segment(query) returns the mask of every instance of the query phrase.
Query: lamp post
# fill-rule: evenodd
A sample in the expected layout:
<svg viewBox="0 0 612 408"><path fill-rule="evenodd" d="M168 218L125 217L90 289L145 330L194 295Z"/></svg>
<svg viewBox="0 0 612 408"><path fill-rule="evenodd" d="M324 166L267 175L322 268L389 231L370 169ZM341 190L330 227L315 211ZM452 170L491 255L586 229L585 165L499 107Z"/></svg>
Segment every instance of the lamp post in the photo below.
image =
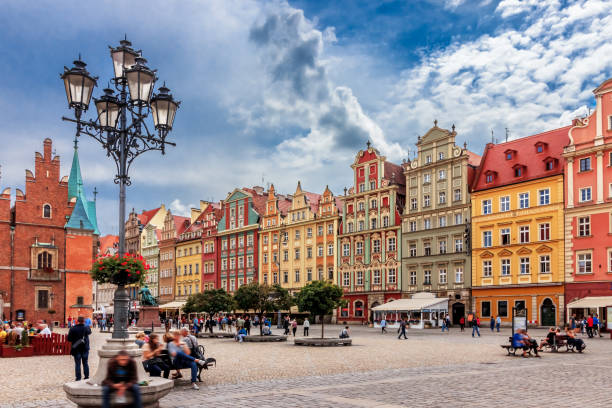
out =
<svg viewBox="0 0 612 408"><path fill-rule="evenodd" d="M93 77L86 69L86 64L79 58L69 70L66 66L61 77L64 82L69 108L74 110L74 118L61 117L76 124L76 136L87 135L98 141L115 162L117 171L114 182L119 185L119 240L118 255L123 256L125 252L125 216L126 186L130 185L129 169L135 158L147 151L158 150L165 154L166 145L176 146L165 139L172 128L175 115L180 103L174 100L165 84L159 88L157 94L152 93L157 79L155 71L148 68L141 52L133 49L130 42L125 39L116 47L109 47L114 69L114 74L111 80L118 95L109 87L103 90L104 94L98 99L94 98L96 114L94 119L85 120L81 118L89 107L93 89L97 84L97 77ZM125 287L127 276L122 276L114 295L114 314L113 339L123 339L128 337L129 296ZM145 121L151 112L155 131L150 131Z"/></svg>

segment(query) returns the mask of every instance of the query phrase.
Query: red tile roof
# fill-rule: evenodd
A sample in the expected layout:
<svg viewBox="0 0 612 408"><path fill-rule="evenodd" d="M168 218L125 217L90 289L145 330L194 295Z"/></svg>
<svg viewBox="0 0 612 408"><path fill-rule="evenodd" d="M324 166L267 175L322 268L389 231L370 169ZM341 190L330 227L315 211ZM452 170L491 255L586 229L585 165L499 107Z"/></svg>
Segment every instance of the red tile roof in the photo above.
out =
<svg viewBox="0 0 612 408"><path fill-rule="evenodd" d="M390 184L394 184L405 185L405 178L402 166L392 163L388 161L384 161L384 177L382 178L389 180Z"/></svg>
<svg viewBox="0 0 612 408"><path fill-rule="evenodd" d="M472 190L476 191L508 185L563 173L562 151L569 142L568 133L570 126L557 129L499 144L487 144L479 167L472 186ZM549 157L559 161L552 170L546 170L545 162ZM516 166L525 166L522 177L515 177L515 170ZM541 153L537 153L536 146L537 142L545 142L546 146ZM495 175L492 182L486 183L486 174ZM510 150L514 151L512 159L507 160L506 153Z"/></svg>
<svg viewBox="0 0 612 408"><path fill-rule="evenodd" d="M475 166L479 166L482 158L482 156L478 155L475 153L468 150L467 152L468 154L468 164Z"/></svg>
<svg viewBox="0 0 612 408"><path fill-rule="evenodd" d="M313 214L317 214L319 203L321 196L320 194L303 191L306 196L307 202L310 206L310 208L313 213Z"/></svg>
<svg viewBox="0 0 612 408"><path fill-rule="evenodd" d="M174 221L176 229L176 232L177 236L184 232L187 227L189 226L190 218L188 217L178 216L174 216Z"/></svg>
<svg viewBox="0 0 612 408"><path fill-rule="evenodd" d="M160 207L158 207L158 208L147 211L143 211L141 214L137 214L137 216L140 222L143 226L147 225L151 218L153 218L158 211L159 211Z"/></svg>
<svg viewBox="0 0 612 408"><path fill-rule="evenodd" d="M118 245L119 239L119 237L115 235L104 235L106 236L102 236L99 238L100 244L99 249L99 253L103 254L106 253L107 249L112 248L116 245Z"/></svg>

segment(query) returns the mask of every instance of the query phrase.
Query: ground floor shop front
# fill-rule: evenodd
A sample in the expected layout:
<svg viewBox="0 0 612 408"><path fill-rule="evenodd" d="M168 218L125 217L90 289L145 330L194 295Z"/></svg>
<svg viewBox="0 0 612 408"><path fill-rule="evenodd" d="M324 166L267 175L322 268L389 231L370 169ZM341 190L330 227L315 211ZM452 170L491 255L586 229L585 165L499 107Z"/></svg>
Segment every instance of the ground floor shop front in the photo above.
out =
<svg viewBox="0 0 612 408"><path fill-rule="evenodd" d="M402 298L400 291L393 292L374 292L352 293L345 294L342 298L346 301L346 305L338 309L337 316L337 321L340 325L344 322L355 324L356 323L365 324L369 322L373 322L374 314L371 309L382 304Z"/></svg>
<svg viewBox="0 0 612 408"><path fill-rule="evenodd" d="M527 309L527 319L529 324L539 326L558 326L564 324L565 297L563 284L554 285L525 285L510 287L500 287L472 288L472 308L484 326L484 320L494 317L500 316L503 325L508 325L512 324L512 308Z"/></svg>

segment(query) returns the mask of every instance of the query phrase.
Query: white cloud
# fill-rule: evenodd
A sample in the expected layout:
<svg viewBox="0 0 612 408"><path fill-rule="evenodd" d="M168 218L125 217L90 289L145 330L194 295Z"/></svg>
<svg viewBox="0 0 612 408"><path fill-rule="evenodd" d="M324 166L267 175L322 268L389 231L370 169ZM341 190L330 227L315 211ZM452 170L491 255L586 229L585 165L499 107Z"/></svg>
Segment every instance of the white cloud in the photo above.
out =
<svg viewBox="0 0 612 408"><path fill-rule="evenodd" d="M513 137L524 136L570 123L572 116L584 112L575 108L586 103L593 104L591 90L608 75L612 67L612 60L603 56L612 54L612 15L600 0L581 0L563 9L556 1L538 2L538 7L545 11L530 14L526 19L526 25L520 29L501 28L495 35L485 35L472 42L453 45L429 56L416 66L402 73L401 79L386 98L384 106L373 118L392 140L397 140L398 135L410 129L416 129L421 135L430 127L435 117L447 128L455 122L460 138L468 138L473 149L480 152L483 143L490 140L490 130L494 129L496 139L503 140L504 128L509 128ZM507 2L500 11L506 13L531 7L532 3L518 2Z"/></svg>
<svg viewBox="0 0 612 408"><path fill-rule="evenodd" d="M189 216L190 214L190 209L196 207L192 204L186 205L182 203L180 199L178 198L177 198L171 202L169 206L169 207L174 215Z"/></svg>

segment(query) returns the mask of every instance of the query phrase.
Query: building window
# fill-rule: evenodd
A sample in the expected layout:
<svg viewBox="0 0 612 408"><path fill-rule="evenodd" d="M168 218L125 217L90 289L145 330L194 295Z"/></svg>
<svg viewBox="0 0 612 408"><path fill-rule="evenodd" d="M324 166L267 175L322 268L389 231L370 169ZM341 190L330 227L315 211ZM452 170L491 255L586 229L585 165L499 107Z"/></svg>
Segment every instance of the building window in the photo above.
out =
<svg viewBox="0 0 612 408"><path fill-rule="evenodd" d="M377 269L373 271L373 284L376 285L380 285L381 283L381 271Z"/></svg>
<svg viewBox="0 0 612 408"><path fill-rule="evenodd" d="M511 243L511 241L510 228L502 228L501 231L501 245L510 245Z"/></svg>
<svg viewBox="0 0 612 408"><path fill-rule="evenodd" d="M578 236L590 236L590 217L586 216L588 217L579 217L578 220Z"/></svg>
<svg viewBox="0 0 612 408"><path fill-rule="evenodd" d="M396 269L394 268L389 268L387 272L387 280L389 284L395 284L396 282Z"/></svg>
<svg viewBox="0 0 612 408"><path fill-rule="evenodd" d="M492 232L490 231L484 231L483 234L483 247L487 248L492 246Z"/></svg>
<svg viewBox="0 0 612 408"><path fill-rule="evenodd" d="M363 253L363 242L356 242L356 246L355 253L357 255L362 255Z"/></svg>
<svg viewBox="0 0 612 408"><path fill-rule="evenodd" d="M334 269L333 266L329 266L331 267L328 267L328 279L330 280L334 280L334 272L333 274Z"/></svg>
<svg viewBox="0 0 612 408"><path fill-rule="evenodd" d="M444 192L439 192L439 204L445 204L446 202L446 193Z"/></svg>
<svg viewBox="0 0 612 408"><path fill-rule="evenodd" d="M352 233L353 231L353 224L354 223L350 222L348 224L348 233ZM322 231L322 226L321 229Z"/></svg>
<svg viewBox="0 0 612 408"><path fill-rule="evenodd" d="M311 268L307 268L307 280L308 282L312 281L312 270Z"/></svg>
<svg viewBox="0 0 612 408"><path fill-rule="evenodd" d="M388 239L388 251L392 252L396 251L396 241L395 237L392 237Z"/></svg>
<svg viewBox="0 0 612 408"><path fill-rule="evenodd" d="M491 214L492 210L492 204L491 200L483 200L482 203L482 214L485 215Z"/></svg>
<svg viewBox="0 0 612 408"><path fill-rule="evenodd" d="M455 270L455 283L462 283L464 278L464 276L463 267L456 267Z"/></svg>
<svg viewBox="0 0 612 408"><path fill-rule="evenodd" d="M375 190L376 188L376 182L372 180L371 182L370 180L370 190Z"/></svg>
<svg viewBox="0 0 612 408"><path fill-rule="evenodd" d="M488 184L492 183L493 181L493 174L486 174L485 178L485 182Z"/></svg>
<svg viewBox="0 0 612 408"><path fill-rule="evenodd" d="M591 170L591 158L589 157L585 158L580 159L580 172L589 171Z"/></svg>
<svg viewBox="0 0 612 408"><path fill-rule="evenodd" d="M350 276L349 272L343 272L343 286L349 286L350 284Z"/></svg>
<svg viewBox="0 0 612 408"><path fill-rule="evenodd" d="M417 199L415 198L411 198L411 210L416 210L417 208Z"/></svg>
<svg viewBox="0 0 612 408"><path fill-rule="evenodd" d="M358 205L358 210L360 211L364 211L365 209L365 207L364 202L359 202Z"/></svg>
<svg viewBox="0 0 612 408"><path fill-rule="evenodd" d="M431 285L431 271L429 270L424 270L424 285Z"/></svg>
<svg viewBox="0 0 612 408"><path fill-rule="evenodd" d="M425 173L423 176L423 183L430 183L431 181L431 175L429 173Z"/></svg>
<svg viewBox="0 0 612 408"><path fill-rule="evenodd" d="M51 208L52 210L51 205L47 204L46 203L43 207L43 218L51 218L52 213Z"/></svg>
<svg viewBox="0 0 612 408"><path fill-rule="evenodd" d="M416 271L412 270L414 271L410 271L410 284L411 286L415 286L417 283L417 275Z"/></svg>
<svg viewBox="0 0 612 408"><path fill-rule="evenodd" d="M312 257L312 247L307 247L307 259L311 259Z"/></svg>
<svg viewBox="0 0 612 408"><path fill-rule="evenodd" d="M425 207L429 207L430 205L430 196L428 195L424 195L423 202L423 206Z"/></svg>
<svg viewBox="0 0 612 408"><path fill-rule="evenodd" d="M497 308L499 317L507 317L508 315L508 306L507 301L498 301Z"/></svg>
<svg viewBox="0 0 612 408"><path fill-rule="evenodd" d="M294 259L297 260L301 259L300 258L300 249L298 248L297 247L294 251L294 255L295 255Z"/></svg>
<svg viewBox="0 0 612 408"><path fill-rule="evenodd" d="M36 291L37 297L37 309L48 309L49 307L49 291L46 289L39 289Z"/></svg>
<svg viewBox="0 0 612 408"><path fill-rule="evenodd" d="M370 202L370 208L372 209L376 209L377 207L377 201L376 199L372 199Z"/></svg>
<svg viewBox="0 0 612 408"><path fill-rule="evenodd" d="M317 229L317 235L319 236L323 236L323 225L319 225Z"/></svg>
<svg viewBox="0 0 612 408"><path fill-rule="evenodd" d="M349 256L350 254L350 244L346 243L344 244L343 245L343 256Z"/></svg>
<svg viewBox="0 0 612 408"><path fill-rule="evenodd" d="M539 190L539 205L546 205L550 204L550 189L541 189L543 190Z"/></svg>
<svg viewBox="0 0 612 408"><path fill-rule="evenodd" d="M439 152L438 155L438 160L443 160L445 157L444 152Z"/></svg>
<svg viewBox="0 0 612 408"><path fill-rule="evenodd" d="M296 230L295 233L295 240L299 240L300 238L300 230Z"/></svg>
<svg viewBox="0 0 612 408"><path fill-rule="evenodd" d="M522 193L520 194L519 195L519 207L520 209L524 209L529 208L529 193Z"/></svg>
<svg viewBox="0 0 612 408"><path fill-rule="evenodd" d="M550 240L550 224L548 223L542 223L544 224L539 224L539 237L540 241L546 241Z"/></svg>
<svg viewBox="0 0 612 408"><path fill-rule="evenodd" d="M580 202L586 202L591 201L592 198L591 193L591 189L590 187L586 187L584 188L580 188Z"/></svg>
<svg viewBox="0 0 612 408"><path fill-rule="evenodd" d="M324 254L323 246L321 245L320 244L317 248L317 255L318 257L322 257Z"/></svg>
<svg viewBox="0 0 612 408"><path fill-rule="evenodd" d="M388 227L389 225L389 216L383 216L383 227Z"/></svg>
<svg viewBox="0 0 612 408"><path fill-rule="evenodd" d="M427 155L426 158L426 164L430 164L432 161L432 157L431 155Z"/></svg>
<svg viewBox="0 0 612 408"><path fill-rule="evenodd" d="M373 240L373 253L379 253L381 248L380 244L380 240Z"/></svg>
<svg viewBox="0 0 612 408"><path fill-rule="evenodd" d="M612 273L612 249L608 249L608 272L611 273Z"/></svg>
<svg viewBox="0 0 612 408"><path fill-rule="evenodd" d="M43 252L38 254L37 260L38 266L37 264L38 269L47 269L52 268L52 256L49 252L45 251Z"/></svg>
<svg viewBox="0 0 612 408"><path fill-rule="evenodd" d="M333 256L334 248L334 247L333 243L329 243L328 246L327 251L327 255L329 256Z"/></svg>
<svg viewBox="0 0 612 408"><path fill-rule="evenodd" d="M416 232L417 230L417 225L416 221L410 221L409 224L409 228L410 232Z"/></svg>
<svg viewBox="0 0 612 408"><path fill-rule="evenodd" d="M492 263L490 260L487 260L483 261L483 277L492 277Z"/></svg>
<svg viewBox="0 0 612 408"><path fill-rule="evenodd" d="M438 176L439 176L438 179L441 180L445 180L446 178L446 171L442 169L440 171L439 169Z"/></svg>
<svg viewBox="0 0 612 408"><path fill-rule="evenodd" d="M490 301L482 301L481 304L481 317L490 317L491 315L491 305Z"/></svg>
<svg viewBox="0 0 612 408"><path fill-rule="evenodd" d="M530 259L527 257L524 257L520 258L520 274L525 275L531 274L530 273Z"/></svg>
<svg viewBox="0 0 612 408"><path fill-rule="evenodd" d="M455 252L462 252L463 250L463 239L459 238L456 238L455 241Z"/></svg>
<svg viewBox="0 0 612 408"><path fill-rule="evenodd" d="M521 167L516 167L514 173L515 173L515 177L521 177L523 173L523 168Z"/></svg>
<svg viewBox="0 0 612 408"><path fill-rule="evenodd" d="M283 271L283 283L287 284L289 282L288 275L288 271Z"/></svg>
<svg viewBox="0 0 612 408"><path fill-rule="evenodd" d="M365 191L365 185L364 183L360 183L359 186L359 191L360 193Z"/></svg>
<svg viewBox="0 0 612 408"><path fill-rule="evenodd" d="M357 271L356 274L356 285L363 285L363 271Z"/></svg>
<svg viewBox="0 0 612 408"><path fill-rule="evenodd" d="M551 273L550 256L551 255L543 255L539 257L539 263L540 267L539 272L542 274L546 274Z"/></svg>
<svg viewBox="0 0 612 408"><path fill-rule="evenodd" d="M362 219L360 222L359 220L358 227L358 231L363 231L364 229L364 222Z"/></svg>
<svg viewBox="0 0 612 408"><path fill-rule="evenodd" d="M247 267L249 268L253 267L253 257L252 255L248 255L247 258Z"/></svg>
<svg viewBox="0 0 612 408"><path fill-rule="evenodd" d="M443 268L441 269L439 269L439 283L442 284L446 284L447 282L447 270Z"/></svg>
<svg viewBox="0 0 612 408"><path fill-rule="evenodd" d="M439 254L446 254L447 250L446 240L440 240L439 243Z"/></svg>
<svg viewBox="0 0 612 408"><path fill-rule="evenodd" d="M446 216L440 216L439 219L439 227L446 227L447 223L447 219Z"/></svg>
<svg viewBox="0 0 612 408"><path fill-rule="evenodd" d="M431 254L431 245L429 241L425 241L423 244L424 250L424 255L426 256L430 256Z"/></svg>
<svg viewBox="0 0 612 408"><path fill-rule="evenodd" d="M300 282L300 271L301 270L297 269L295 271L295 283Z"/></svg>
<svg viewBox="0 0 612 408"><path fill-rule="evenodd" d="M355 310L354 311L354 316L357 317L363 317L363 302L359 301L356 301L354 305Z"/></svg>
<svg viewBox="0 0 612 408"><path fill-rule="evenodd" d="M349 309L347 308L341 308L341 309L340 313L341 317L348 317L349 315Z"/></svg>
<svg viewBox="0 0 612 408"><path fill-rule="evenodd" d="M462 198L461 189L455 189L454 192L454 201L460 201Z"/></svg>
<svg viewBox="0 0 612 408"><path fill-rule="evenodd" d="M502 259L501 262L501 276L510 276L511 273L510 268L510 259Z"/></svg>
<svg viewBox="0 0 612 408"><path fill-rule="evenodd" d="M577 273L582 274L588 274L592 273L592 256L590 252L586 253L578 253L577 256Z"/></svg>
<svg viewBox="0 0 612 408"><path fill-rule="evenodd" d="M527 226L520 226L519 229L519 235L520 243L528 243L530 240L530 228L527 224Z"/></svg>
<svg viewBox="0 0 612 408"><path fill-rule="evenodd" d="M412 257L416 257L417 255L417 250L416 243L414 242L410 242L409 245L409 256Z"/></svg>
<svg viewBox="0 0 612 408"><path fill-rule="evenodd" d="M425 218L427 219L424 219L424 229L427 230L431 228L431 220L429 218Z"/></svg>
<svg viewBox="0 0 612 408"><path fill-rule="evenodd" d="M376 218L372 218L371 221L371 229L376 229L377 227L377 222Z"/></svg>
<svg viewBox="0 0 612 408"><path fill-rule="evenodd" d="M462 224L462 213L459 213L455 214L455 225L459 225Z"/></svg>

